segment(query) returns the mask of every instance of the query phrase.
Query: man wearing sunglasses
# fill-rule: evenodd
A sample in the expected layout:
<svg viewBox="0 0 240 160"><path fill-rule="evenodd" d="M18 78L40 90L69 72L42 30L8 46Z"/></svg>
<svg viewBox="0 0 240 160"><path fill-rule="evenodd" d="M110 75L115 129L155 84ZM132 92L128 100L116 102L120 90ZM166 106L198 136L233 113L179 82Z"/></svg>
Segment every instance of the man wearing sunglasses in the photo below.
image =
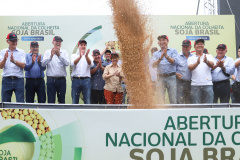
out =
<svg viewBox="0 0 240 160"><path fill-rule="evenodd" d="M165 101L164 96L165 98L165 93L166 89L168 91L169 99L171 104L176 104L177 102L177 97L176 74L176 68L178 53L176 49L169 48L168 46L169 40L168 36L164 35L160 35L157 39L158 39L158 43L160 47L160 50L153 53L153 57L155 61L152 66L157 68L158 80L157 85L159 86L160 94L161 92L160 99L160 103L162 103Z"/></svg>
<svg viewBox="0 0 240 160"><path fill-rule="evenodd" d="M23 69L25 66L26 61L25 58L25 52L17 47L18 39L16 34L14 33L9 33L7 36L6 40L9 46L8 48L1 50L0 55L0 68L3 69L2 77L2 90L1 94L2 98L2 102L11 102L11 99L13 91L15 92L17 102L24 102L24 86Z"/></svg>
<svg viewBox="0 0 240 160"><path fill-rule="evenodd" d="M39 46L38 42L34 42L36 41L30 43L30 54L29 52L26 56L26 60L25 73L26 83L25 87L26 91L26 102L29 103L34 103L35 92L36 94L37 92L38 103L44 103L46 102L45 83L44 76L44 72L46 68L46 65L44 68L41 64L41 61L43 57L40 53L39 55Z"/></svg>

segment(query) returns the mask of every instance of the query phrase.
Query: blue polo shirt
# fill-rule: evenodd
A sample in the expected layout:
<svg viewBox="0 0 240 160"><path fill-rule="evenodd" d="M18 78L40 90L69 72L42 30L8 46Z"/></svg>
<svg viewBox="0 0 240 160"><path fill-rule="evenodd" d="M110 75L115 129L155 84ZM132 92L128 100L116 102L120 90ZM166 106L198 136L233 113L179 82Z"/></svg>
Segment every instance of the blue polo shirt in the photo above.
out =
<svg viewBox="0 0 240 160"><path fill-rule="evenodd" d="M176 73L178 73L182 75L182 79L185 80L191 80L191 72L188 68L188 65L187 60L188 60L184 55L182 52L180 53L179 54L179 55L177 59L178 59L178 64L176 66ZM189 52L189 56L190 58L193 54Z"/></svg>
<svg viewBox="0 0 240 160"><path fill-rule="evenodd" d="M167 48L167 55L172 58L174 59L174 63L172 64L164 57L161 61L157 67L157 73L160 74L169 74L175 72L176 72L176 65L178 62L178 58L177 60L178 54L178 53L176 49L171 48ZM155 61L160 58L160 57L162 54L161 48L160 50L153 53L153 58Z"/></svg>
<svg viewBox="0 0 240 160"><path fill-rule="evenodd" d="M105 63L107 65L113 64L112 63L112 61L109 61L109 63L106 59L105 61L103 57L105 56L103 55L101 55L101 61Z"/></svg>
<svg viewBox="0 0 240 160"><path fill-rule="evenodd" d="M91 76L91 89L94 90L104 90L104 88L105 82L102 77L104 71L102 71L99 67L96 72L92 75ZM97 64L94 60L93 62L94 64L91 68L91 70L97 67ZM104 62L102 62L102 66L105 67L108 65Z"/></svg>
<svg viewBox="0 0 240 160"><path fill-rule="evenodd" d="M27 55L26 53L26 64L24 69L25 71L25 78L44 78L44 72L46 68L47 67L42 67L41 62L40 65L37 61L38 54L36 57L36 60L34 64L32 64L32 53L28 53ZM42 61L43 56L42 54L41 59Z"/></svg>

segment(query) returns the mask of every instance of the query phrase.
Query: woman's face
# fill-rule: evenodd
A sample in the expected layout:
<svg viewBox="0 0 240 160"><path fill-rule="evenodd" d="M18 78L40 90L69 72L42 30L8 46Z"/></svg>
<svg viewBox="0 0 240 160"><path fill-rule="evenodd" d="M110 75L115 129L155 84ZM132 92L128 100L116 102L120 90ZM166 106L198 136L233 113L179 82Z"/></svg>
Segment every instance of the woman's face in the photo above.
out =
<svg viewBox="0 0 240 160"><path fill-rule="evenodd" d="M117 63L119 58L118 57L117 55L113 55L111 56L112 62L113 63Z"/></svg>

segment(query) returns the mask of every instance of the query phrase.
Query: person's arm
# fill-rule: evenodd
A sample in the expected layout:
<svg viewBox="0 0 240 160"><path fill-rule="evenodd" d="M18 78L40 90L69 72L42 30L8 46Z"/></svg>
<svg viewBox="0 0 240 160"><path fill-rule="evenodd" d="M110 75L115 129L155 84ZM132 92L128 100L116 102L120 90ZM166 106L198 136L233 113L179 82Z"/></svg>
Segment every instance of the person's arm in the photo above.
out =
<svg viewBox="0 0 240 160"><path fill-rule="evenodd" d="M88 56L88 55L90 51L90 49L88 49L86 53L85 54L85 55L88 65L91 65L91 60Z"/></svg>
<svg viewBox="0 0 240 160"><path fill-rule="evenodd" d="M105 54L106 51L110 45L109 42L104 49L105 50L102 50L100 54L101 56Z"/></svg>
<svg viewBox="0 0 240 160"><path fill-rule="evenodd" d="M72 55L71 58L71 66L77 65L81 58L82 58L81 53L79 56L78 55L76 59L75 57L77 56Z"/></svg>
<svg viewBox="0 0 240 160"><path fill-rule="evenodd" d="M66 66L70 65L69 64L69 57L67 51L63 51L61 56L60 53L58 57L61 62Z"/></svg>
<svg viewBox="0 0 240 160"><path fill-rule="evenodd" d="M209 60L206 55L205 53L203 62L207 64L208 67L212 69L214 67L214 63L213 60L209 58Z"/></svg>
<svg viewBox="0 0 240 160"><path fill-rule="evenodd" d="M114 74L112 74L110 75L109 71L109 67L106 67L103 74L103 80L106 80L114 76Z"/></svg>
<svg viewBox="0 0 240 160"><path fill-rule="evenodd" d="M240 65L240 59L236 61L235 62L235 68L239 67Z"/></svg>
<svg viewBox="0 0 240 160"><path fill-rule="evenodd" d="M53 52L48 50L46 51L45 52L45 53L41 62L41 64L44 68L52 59L51 54L52 56L51 52Z"/></svg>
<svg viewBox="0 0 240 160"><path fill-rule="evenodd" d="M1 52L0 55L0 59L2 59L0 63L0 69L3 69L7 60L8 56L8 49L5 53L5 54Z"/></svg>
<svg viewBox="0 0 240 160"><path fill-rule="evenodd" d="M189 64L188 67L190 71L193 71L200 63L200 57L198 57L197 62L192 64Z"/></svg>
<svg viewBox="0 0 240 160"><path fill-rule="evenodd" d="M236 78L235 75L231 75L231 78L235 81Z"/></svg>
<svg viewBox="0 0 240 160"><path fill-rule="evenodd" d="M90 71L91 75L94 75L96 72L99 66L99 64L94 68L93 66Z"/></svg>
<svg viewBox="0 0 240 160"><path fill-rule="evenodd" d="M43 60L43 55L40 54L38 57L37 62L41 70L45 71L46 70L46 66L43 67L41 64L42 58Z"/></svg>
<svg viewBox="0 0 240 160"><path fill-rule="evenodd" d="M227 65L222 67L221 69L226 73L230 75L233 75L235 71L235 68L234 61L231 57L230 60L229 60Z"/></svg>
<svg viewBox="0 0 240 160"><path fill-rule="evenodd" d="M32 61L29 61L28 56L28 54L26 54L26 64L24 70L26 71L30 71L30 68L31 70L34 64ZM34 59L34 57L31 58ZM32 56L34 56L33 54Z"/></svg>
<svg viewBox="0 0 240 160"><path fill-rule="evenodd" d="M13 52L12 52L10 57L10 61L19 67L23 69L25 68L26 58L25 60L26 56L25 58L25 51L21 56L21 61L19 61L15 60L13 56Z"/></svg>

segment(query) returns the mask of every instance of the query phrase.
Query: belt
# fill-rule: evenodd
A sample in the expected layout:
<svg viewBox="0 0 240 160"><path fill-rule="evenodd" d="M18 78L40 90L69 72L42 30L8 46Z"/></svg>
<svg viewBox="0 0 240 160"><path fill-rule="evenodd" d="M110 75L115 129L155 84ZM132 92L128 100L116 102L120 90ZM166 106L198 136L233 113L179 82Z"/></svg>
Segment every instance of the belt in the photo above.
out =
<svg viewBox="0 0 240 160"><path fill-rule="evenodd" d="M168 77L176 74L176 72L173 72L169 74L159 74L160 77Z"/></svg>
<svg viewBox="0 0 240 160"><path fill-rule="evenodd" d="M91 77L73 77L73 79L86 79Z"/></svg>
<svg viewBox="0 0 240 160"><path fill-rule="evenodd" d="M41 80L45 78L43 78L25 78L28 80Z"/></svg>
<svg viewBox="0 0 240 160"><path fill-rule="evenodd" d="M2 78L14 79L18 79L18 77L14 76L7 76L9 77L4 77Z"/></svg>
<svg viewBox="0 0 240 160"><path fill-rule="evenodd" d="M182 80L177 79L177 80L185 82L191 82L191 80L186 80L180 79Z"/></svg>
<svg viewBox="0 0 240 160"><path fill-rule="evenodd" d="M220 81L212 82L216 84L217 83L230 82L230 80L228 79Z"/></svg>
<svg viewBox="0 0 240 160"><path fill-rule="evenodd" d="M55 77L47 76L47 78L49 78L57 80L65 79L65 77Z"/></svg>

